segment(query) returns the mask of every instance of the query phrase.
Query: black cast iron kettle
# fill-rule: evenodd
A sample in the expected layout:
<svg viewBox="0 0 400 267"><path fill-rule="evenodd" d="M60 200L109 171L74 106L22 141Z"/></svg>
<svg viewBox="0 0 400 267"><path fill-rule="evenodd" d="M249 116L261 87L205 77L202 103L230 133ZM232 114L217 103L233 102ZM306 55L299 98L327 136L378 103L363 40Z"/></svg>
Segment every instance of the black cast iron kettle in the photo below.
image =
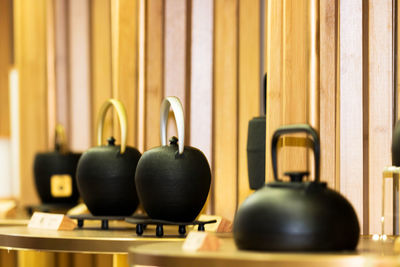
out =
<svg viewBox="0 0 400 267"><path fill-rule="evenodd" d="M126 112L122 103L114 99L110 99L102 105L99 115L97 134L98 139L97 142L98 146L91 148L84 153L79 161L77 171L77 177L78 187L82 197L89 210L93 215L100 216L126 216L130 215L136 210L138 203L134 177L136 169L137 163L141 155L139 151L132 147L126 146L127 133ZM103 134L102 134L105 115L109 107L114 106L118 114L121 130L121 145L115 145L115 139L112 137L108 139L108 145L102 145Z"/></svg>
<svg viewBox="0 0 400 267"><path fill-rule="evenodd" d="M139 199L145 210L151 218L176 222L189 222L194 220L200 212L206 201L209 191L211 180L211 171L207 160L203 153L198 149L190 146L184 146L184 140L185 136L183 108L178 98L174 97L168 97L162 102L161 111L161 138L162 146L151 149L145 152L139 161L137 168L135 177ZM167 143L166 130L168 115L171 106L174 113L177 126L179 139L172 137L168 146Z"/></svg>
<svg viewBox="0 0 400 267"><path fill-rule="evenodd" d="M283 251L323 251L354 250L358 242L360 231L357 217L352 205L339 193L326 187L326 183L320 182L319 172L320 168L320 141L317 133L311 126L304 124L282 126L275 131L272 139L271 154L275 181L266 185L247 198L240 207L235 217L233 231L235 243L239 249L248 250ZM277 146L280 136L290 133L298 133L301 132L307 133L312 136L315 162L315 180L308 182L302 181L307 172L290 172L284 173L290 177L291 182L284 182L278 179L277 160Z"/></svg>
<svg viewBox="0 0 400 267"><path fill-rule="evenodd" d="M34 177L36 188L42 203L51 204L57 203L70 204L75 204L79 198L79 194L76 182L75 175L78 162L81 154L68 151L64 127L60 124L56 126L55 133L55 150L51 152L37 153L34 160Z"/></svg>

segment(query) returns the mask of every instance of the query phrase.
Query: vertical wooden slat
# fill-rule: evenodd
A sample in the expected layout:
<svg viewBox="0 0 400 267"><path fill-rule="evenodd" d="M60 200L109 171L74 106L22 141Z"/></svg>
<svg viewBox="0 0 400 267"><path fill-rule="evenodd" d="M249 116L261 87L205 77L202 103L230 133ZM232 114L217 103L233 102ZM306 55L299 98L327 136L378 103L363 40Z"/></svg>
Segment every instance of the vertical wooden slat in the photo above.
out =
<svg viewBox="0 0 400 267"><path fill-rule="evenodd" d="M11 66L11 42L12 36L10 31L11 27L10 23L11 21L11 10L10 5L11 1L7 0L2 0L4 1L0 1L0 33L2 41L0 43L0 137L10 137L10 115L9 92L9 86L8 77Z"/></svg>
<svg viewBox="0 0 400 267"><path fill-rule="evenodd" d="M20 157L20 191L22 204L32 204L38 201L33 181L32 166L35 153L39 150L45 150L47 146L47 100L46 57L46 0L23 1L17 0L14 1L15 15L15 38L16 66L19 71L19 108L19 119L20 129L19 133Z"/></svg>
<svg viewBox="0 0 400 267"><path fill-rule="evenodd" d="M386 166L391 165L391 148L393 117L393 94L392 41L392 0L387 0L383 1L371 0L369 2L369 103L369 205L370 233L380 233L381 229L380 218L381 214L382 192L377 188L382 188L382 169ZM386 219L386 223L391 225L391 221ZM391 227L385 227L385 229L391 229Z"/></svg>
<svg viewBox="0 0 400 267"><path fill-rule="evenodd" d="M239 103L238 130L238 185L239 189L238 202L241 203L251 192L249 187L247 165L247 136L249 120L256 116L260 116L260 80L261 80L259 68L260 68L260 10L260 5L259 1L255 2L247 1L239 1L239 56L238 67L239 71L238 76L239 81L238 85L239 87L238 99Z"/></svg>
<svg viewBox="0 0 400 267"><path fill-rule="evenodd" d="M164 1L146 1L146 18L145 25L146 29L145 34L145 111L145 150L160 145L160 133L159 129L160 121L160 108L162 99L164 96L164 73L163 71L164 63Z"/></svg>
<svg viewBox="0 0 400 267"><path fill-rule="evenodd" d="M111 0L97 0L95 1L91 1L91 12L90 21L91 29L90 33L91 41L91 100L92 107L91 109L92 121L92 144L96 144L97 136L97 114L103 102L112 97L111 66ZM106 116L104 124L104 136L108 137L113 135L112 122L112 114L110 111Z"/></svg>
<svg viewBox="0 0 400 267"><path fill-rule="evenodd" d="M46 22L47 44L46 43L47 59L47 109L48 137L47 141L49 148L54 146L55 131L54 131L56 124L57 117L56 106L56 72L55 63L56 59L55 34L55 23L54 0L47 0L46 14L47 14Z"/></svg>
<svg viewBox="0 0 400 267"><path fill-rule="evenodd" d="M190 145L200 149L206 156L211 167L212 165L212 116L213 112L212 108L213 74L213 14L214 0L193 0L191 9L192 15L191 45L190 100ZM210 191L209 198L208 212L212 212L211 198L212 194Z"/></svg>
<svg viewBox="0 0 400 267"><path fill-rule="evenodd" d="M310 1L306 0L284 0L283 29L282 28L283 39L283 85L282 89L283 101L283 124L304 123L308 122L308 116L309 106L308 99L310 76L310 40ZM281 158L283 165L280 172L284 171L303 170L307 169L307 154L305 149L300 147L289 147L283 149Z"/></svg>
<svg viewBox="0 0 400 267"><path fill-rule="evenodd" d="M67 133L69 132L69 105L68 82L68 42L67 27L68 23L67 18L68 14L67 5L67 0L54 0L54 11L55 43L55 70L56 101L56 121L64 126Z"/></svg>
<svg viewBox="0 0 400 267"><path fill-rule="evenodd" d="M90 127L91 123L90 112L90 73L89 36L89 0L71 0L68 2L69 18L69 24L68 28L69 38L69 52L70 58L69 63L70 85L70 122L70 146L72 150L82 151L90 147L90 140L91 132Z"/></svg>
<svg viewBox="0 0 400 267"><path fill-rule="evenodd" d="M330 188L337 188L336 177L336 91L336 81L337 74L336 69L337 33L336 29L337 25L337 5L338 1L334 0L329 0L325 1L320 1L320 85L320 125L319 129L321 142L321 177L326 182Z"/></svg>
<svg viewBox="0 0 400 267"><path fill-rule="evenodd" d="M238 34L237 30L238 20L238 1L234 0L216 0L214 8L214 81L213 109L214 111L213 131L214 149L213 153L214 187L214 197L215 213L226 217L232 219L236 210L237 202L237 166L238 124L237 120L238 110L237 104L238 100L237 68L238 60L237 54Z"/></svg>
<svg viewBox="0 0 400 267"><path fill-rule="evenodd" d="M283 62L282 58L283 48L282 44L283 40L282 28L283 26L282 20L283 14L283 1L277 0L269 0L267 7L267 19L268 23L267 28L267 49L266 53L267 69L267 104L266 121L267 125L266 134L266 181L273 181L272 163L271 165L270 155L271 147L270 142L273 132L283 123L282 108L282 93L281 91L283 87Z"/></svg>
<svg viewBox="0 0 400 267"><path fill-rule="evenodd" d="M165 45L164 50L165 54L164 69L164 88L166 96L176 96L180 99L185 110L185 136L189 137L190 129L188 124L190 116L190 112L187 109L189 101L187 88L189 84L187 82L187 75L189 75L187 68L187 41L187 16L190 16L187 0L175 0L173 1L165 1ZM175 121L170 113L167 137L177 136L177 133Z"/></svg>
<svg viewBox="0 0 400 267"><path fill-rule="evenodd" d="M138 1L128 0L113 0L111 6L113 11L111 20L112 22L112 57L113 67L112 71L113 75L113 97L123 102L127 111L128 125L128 132L127 141L128 145L137 146L137 127L138 79L138 62L137 58L138 52ZM114 119L114 132L115 138L119 138L120 127L116 116Z"/></svg>
<svg viewBox="0 0 400 267"><path fill-rule="evenodd" d="M362 42L363 38L362 31L362 0L356 0L352 1L339 1L340 21L339 31L340 37L340 68L339 72L340 78L340 104L339 109L340 129L339 133L340 151L339 157L340 165L340 190L350 201L353 205L357 213L362 229L363 227L363 189L363 109L363 46Z"/></svg>

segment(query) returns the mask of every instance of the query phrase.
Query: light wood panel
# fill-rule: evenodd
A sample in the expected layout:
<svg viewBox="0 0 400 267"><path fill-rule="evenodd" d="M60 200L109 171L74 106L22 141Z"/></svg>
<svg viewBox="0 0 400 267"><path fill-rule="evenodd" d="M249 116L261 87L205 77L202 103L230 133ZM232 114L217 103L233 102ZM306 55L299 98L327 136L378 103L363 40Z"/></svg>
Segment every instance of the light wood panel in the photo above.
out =
<svg viewBox="0 0 400 267"><path fill-rule="evenodd" d="M214 22L214 77L213 108L214 112L213 131L213 147L214 195L214 212L227 218L232 219L236 210L237 202L237 194L238 190L237 186L238 140L238 124L237 120L238 110L238 99L237 69L238 59L237 55L238 39L238 32L237 28L238 18L238 1L234 0L216 0L214 8L215 17Z"/></svg>
<svg viewBox="0 0 400 267"><path fill-rule="evenodd" d="M377 189L382 187L382 171L385 166L391 165L391 146L393 122L393 105L392 99L393 95L392 40L392 1L388 0L383 1L373 0L369 0L369 18L368 22L369 34L368 46L369 55L368 59L369 67L368 71L369 81L368 85L369 93L369 180L369 233L381 233L381 228L380 217L382 213L382 191ZM391 229L391 220L386 220L385 225L385 229Z"/></svg>
<svg viewBox="0 0 400 267"><path fill-rule="evenodd" d="M310 80L311 49L310 22L310 7L311 1L305 0L285 0L283 8L283 25L282 29L283 41L282 46L283 68L282 97L283 105L282 103L283 124L307 123L310 105L308 101ZM304 148L292 147L282 149L280 158L283 164L281 169L281 173L285 171L308 170L307 152Z"/></svg>
<svg viewBox="0 0 400 267"><path fill-rule="evenodd" d="M353 1L340 1L339 8L340 14L339 39L340 63L339 76L340 74L339 111L340 129L338 138L340 143L339 161L340 167L340 192L346 196L354 206L361 224L362 232L367 233L368 231L363 224L363 220L369 215L364 214L363 205L364 201L363 192L364 185L363 146L363 52L362 0L355 0Z"/></svg>
<svg viewBox="0 0 400 267"><path fill-rule="evenodd" d="M338 20L337 15L338 1L334 0L327 0L325 1L320 1L320 81L319 85L320 101L320 115L319 128L321 143L321 176L328 184L330 188L338 189L338 181L336 173L336 115L337 73L337 30Z"/></svg>
<svg viewBox="0 0 400 267"><path fill-rule="evenodd" d="M283 122L282 105L282 95L281 91L283 87L283 62L282 58L283 48L282 44L283 40L282 29L283 25L282 21L283 13L283 1L277 0L270 0L267 4L267 49L266 53L267 71L267 102L266 119L267 123L266 136L266 180L271 182L274 178L273 177L272 166L270 158L271 145L269 140L271 140L273 133Z"/></svg>
<svg viewBox="0 0 400 267"><path fill-rule="evenodd" d="M238 70L239 88L238 99L239 103L238 130L238 200L239 204L252 192L249 187L247 161L247 143L248 123L253 117L260 116L260 65L260 2L255 3L250 1L239 1L239 53Z"/></svg>
<svg viewBox="0 0 400 267"><path fill-rule="evenodd" d="M123 102L127 111L128 125L128 130L127 141L128 145L135 146L138 144L137 136L138 126L137 122L138 96L138 8L138 1L126 0L113 0L111 5L112 15L111 19L112 39L112 73L113 85L112 96L117 99ZM120 128L115 112L114 123L114 132L115 138L120 139Z"/></svg>
<svg viewBox="0 0 400 267"><path fill-rule="evenodd" d="M12 37L10 29L11 29L11 1L7 0L2 0L0 3L0 35L2 36L2 40L0 43L0 137L10 137L10 114L9 91L9 84L8 77L11 65L11 41Z"/></svg>
<svg viewBox="0 0 400 267"><path fill-rule="evenodd" d="M214 0L193 0L191 10L192 15L191 22L192 27L191 32L190 79L190 139L189 144L201 150L205 155L210 165L212 161L212 136L213 92L213 38ZM208 213L212 213L212 193L210 190L206 210Z"/></svg>
<svg viewBox="0 0 400 267"><path fill-rule="evenodd" d="M145 93L145 144L144 149L148 149L160 145L160 133L159 129L160 125L160 110L161 102L164 96L164 70L163 72L164 61L164 0L158 1L147 1L145 9L146 18L145 21Z"/></svg>
<svg viewBox="0 0 400 267"><path fill-rule="evenodd" d="M54 0L54 31L55 36L54 40L55 50L55 67L56 111L56 121L64 126L67 134L69 137L69 112L70 104L68 90L69 83L68 78L69 78L68 65L69 61L68 46L68 19L67 0Z"/></svg>
<svg viewBox="0 0 400 267"><path fill-rule="evenodd" d="M91 12L90 21L91 29L90 33L91 43L91 100L92 132L92 145L96 145L97 135L96 128L97 130L97 114L99 111L102 104L108 99L112 97L112 81L111 72L112 68L111 63L111 0L97 0L95 1L91 1ZM108 112L105 119L104 126L104 136L108 137L113 135L112 122L112 112Z"/></svg>
<svg viewBox="0 0 400 267"><path fill-rule="evenodd" d="M47 137L48 147L50 148L54 147L56 122L57 118L56 97L56 56L55 37L56 39L55 26L55 14L54 12L55 8L53 0L49 0L45 3L47 4L46 11L47 9L46 26L46 42L47 40L46 49L47 54L46 58L47 60L46 64L47 70L46 76L47 80L47 127L48 132Z"/></svg>
<svg viewBox="0 0 400 267"><path fill-rule="evenodd" d="M47 114L46 43L46 0L36 0L28 1L14 0L15 44L16 67L19 71L19 102L20 108L19 113L20 135L19 141L20 149L20 188L21 204L31 204L39 202L37 196L33 181L32 166L35 153L41 150L46 150L47 146Z"/></svg>
<svg viewBox="0 0 400 267"><path fill-rule="evenodd" d="M189 125L190 121L190 94L188 78L190 73L189 65L187 63L187 56L190 55L188 44L188 36L187 32L190 25L187 25L188 17L190 20L190 9L188 5L191 1L183 0L164 1L165 14L164 23L165 21L164 51L165 55L164 62L164 88L165 96L176 96L181 100L185 113L185 139L188 141L190 137L190 129ZM167 132L167 138L177 135L176 125L172 113L170 113Z"/></svg>
<svg viewBox="0 0 400 267"><path fill-rule="evenodd" d="M70 149L78 151L84 151L90 147L91 126L90 101L90 52L89 47L90 43L89 32L89 0L68 0L69 26L68 25L69 36L69 56L70 92Z"/></svg>

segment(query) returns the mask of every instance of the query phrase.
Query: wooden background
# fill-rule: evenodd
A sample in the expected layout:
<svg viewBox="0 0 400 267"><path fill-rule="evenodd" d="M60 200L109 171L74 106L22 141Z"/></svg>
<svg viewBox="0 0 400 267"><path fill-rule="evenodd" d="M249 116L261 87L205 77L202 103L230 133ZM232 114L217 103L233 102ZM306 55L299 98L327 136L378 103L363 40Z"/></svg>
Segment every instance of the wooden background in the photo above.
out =
<svg viewBox="0 0 400 267"><path fill-rule="evenodd" d="M232 219L239 204L252 192L248 186L246 149L248 120L260 114L260 87L263 68L268 74L267 105L267 147L266 174L268 182L273 179L269 157L270 137L278 126L291 123L309 123L320 131L322 151L321 177L330 187L340 191L350 200L356 210L364 234L381 233L380 219L382 206L382 168L391 164L390 146L393 124L396 119L397 88L394 84L393 29L393 6L390 0L347 1L329 0L267 0L263 1L217 0L13 0L0 0L0 35L5 38L0 44L0 136L6 138L16 133L10 133L8 90L8 74L13 62L19 76L19 90L20 198L23 204L38 203L32 176L32 160L36 152L53 149L54 125L59 121L66 126L71 150L83 151L95 144L97 112L101 104L110 97L120 99L128 109L128 143L142 151L160 145L159 122L160 103L166 95L180 96L185 109L187 145L197 146L206 154L213 171L213 184L206 211ZM280 171L312 169L313 155L300 148L284 148L280 157ZM119 139L118 123L111 111L106 120L106 136L113 134ZM170 119L169 136L175 133L175 124ZM265 23L260 23L262 7L265 14ZM10 9L13 1L13 18L6 10Z"/></svg>

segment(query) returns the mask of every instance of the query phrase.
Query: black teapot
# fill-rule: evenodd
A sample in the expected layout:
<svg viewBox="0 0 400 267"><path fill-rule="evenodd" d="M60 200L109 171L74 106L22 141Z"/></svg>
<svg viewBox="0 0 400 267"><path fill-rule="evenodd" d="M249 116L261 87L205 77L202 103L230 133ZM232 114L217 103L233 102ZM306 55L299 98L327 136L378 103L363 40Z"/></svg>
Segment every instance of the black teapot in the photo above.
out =
<svg viewBox="0 0 400 267"><path fill-rule="evenodd" d="M126 145L127 132L126 111L122 103L114 99L109 99L100 108L97 132L97 146L89 149L82 156L79 161L77 171L77 177L78 187L82 197L89 210L93 215L100 216L126 216L130 215L136 210L138 203L134 176L141 153L136 149ZM115 139L112 137L108 139L108 145L102 145L103 136L102 132L105 115L109 107L114 106L118 114L121 130L121 145L115 145Z"/></svg>
<svg viewBox="0 0 400 267"><path fill-rule="evenodd" d="M235 243L239 249L248 250L281 251L321 251L354 250L358 242L360 232L358 219L352 205L339 193L328 188L326 183L320 182L319 172L320 168L320 141L317 133L311 126L304 124L282 126L275 131L272 139L271 152L274 176L275 181L266 185L247 198L240 207L235 217L233 231ZM297 133L304 132L312 136L315 162L315 181L303 182L303 176L308 175L308 172L290 172L284 173L291 178L289 183L278 179L277 160L277 146L280 136L289 133Z"/></svg>
<svg viewBox="0 0 400 267"><path fill-rule="evenodd" d="M211 180L211 171L207 160L203 153L198 149L190 146L184 146L184 118L182 105L178 98L174 97L167 97L163 102L161 108L161 138L162 146L154 148L144 152L138 164L135 177L138 194L140 201L150 218L178 222L189 222L194 220L200 212L206 201L209 191ZM174 113L178 131L178 138L172 137L169 145L167 145L166 128L170 105Z"/></svg>
<svg viewBox="0 0 400 267"><path fill-rule="evenodd" d="M77 165L81 154L69 152L66 143L65 131L63 125L57 125L55 131L55 147L53 152L37 153L34 160L34 179L37 191L42 202L46 204L54 204L58 203L67 204L73 204L77 203L79 196L75 176Z"/></svg>
<svg viewBox="0 0 400 267"><path fill-rule="evenodd" d="M247 150L247 161L248 169L249 185L251 189L258 189L262 187L265 183L265 167L266 133L266 96L267 76L265 73L263 87L264 85L263 105L263 116L254 117L253 119L249 121L248 127Z"/></svg>

